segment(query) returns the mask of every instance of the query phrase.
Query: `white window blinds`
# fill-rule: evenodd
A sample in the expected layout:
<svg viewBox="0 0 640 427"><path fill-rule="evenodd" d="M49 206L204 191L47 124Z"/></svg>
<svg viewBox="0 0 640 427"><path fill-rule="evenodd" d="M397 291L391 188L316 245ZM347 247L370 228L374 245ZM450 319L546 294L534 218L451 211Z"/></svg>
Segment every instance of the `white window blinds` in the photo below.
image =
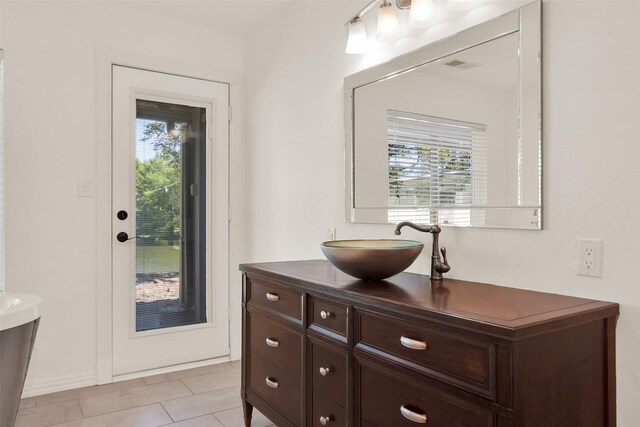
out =
<svg viewBox="0 0 640 427"><path fill-rule="evenodd" d="M471 215L469 210L463 209L469 205L486 203L487 182L486 175L486 125L466 122L392 110L387 110L388 146L389 204L397 219L411 219L430 223L443 222L443 218L434 217L435 213L427 209L421 210L419 217L408 218L403 208L421 207L456 207L456 213L450 212L451 220L460 225L470 224ZM390 220L395 219L390 212Z"/></svg>

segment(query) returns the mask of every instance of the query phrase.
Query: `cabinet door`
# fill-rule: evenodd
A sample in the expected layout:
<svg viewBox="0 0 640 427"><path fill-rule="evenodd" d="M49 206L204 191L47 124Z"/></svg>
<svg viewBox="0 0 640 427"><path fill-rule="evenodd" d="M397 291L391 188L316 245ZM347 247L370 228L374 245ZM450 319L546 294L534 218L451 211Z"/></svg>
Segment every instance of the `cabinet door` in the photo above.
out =
<svg viewBox="0 0 640 427"><path fill-rule="evenodd" d="M281 322L268 317L256 310L250 310L247 315L250 332L250 341L251 353L259 355L273 364L279 367L300 371L302 368L302 345L303 341L302 334L293 327Z"/></svg>
<svg viewBox="0 0 640 427"><path fill-rule="evenodd" d="M356 309L356 331L355 335L357 347L365 351L374 351L381 356L415 369L429 376L489 397L493 396L492 366L494 365L494 349L490 339L484 335L448 328L425 321L418 323L361 309Z"/></svg>
<svg viewBox="0 0 640 427"><path fill-rule="evenodd" d="M309 322L309 328L319 333L323 334L340 341L346 342L347 338L347 330L349 310L347 305L336 301L318 297L310 294L308 300Z"/></svg>
<svg viewBox="0 0 640 427"><path fill-rule="evenodd" d="M313 338L308 337L309 356L307 369L311 370L309 377L311 382L310 386L321 393L342 406L347 407L348 365L348 353L341 349L330 345Z"/></svg>
<svg viewBox="0 0 640 427"><path fill-rule="evenodd" d="M248 391L257 395L266 401L272 404L275 410L285 415L297 424L301 419L301 404L302 400L301 379L300 371L289 370L278 367L269 362L256 354L251 354L249 362Z"/></svg>
<svg viewBox="0 0 640 427"><path fill-rule="evenodd" d="M259 307L265 310L284 317L289 317L296 320L302 320L302 298L303 292L290 287L286 287L260 278L249 277L247 297L250 305Z"/></svg>
<svg viewBox="0 0 640 427"><path fill-rule="evenodd" d="M344 427L348 425L347 418L347 412L345 408L317 391L308 390L312 395L311 420L311 426L316 427L330 426L333 427Z"/></svg>
<svg viewBox="0 0 640 427"><path fill-rule="evenodd" d="M462 398L450 395L444 389L440 389L435 384L423 388L421 378L409 377L381 366L357 359L355 364L356 374L356 406L360 409L356 416L376 426L414 427L418 424L427 424L432 427L486 427L493 426L493 415L490 411Z"/></svg>

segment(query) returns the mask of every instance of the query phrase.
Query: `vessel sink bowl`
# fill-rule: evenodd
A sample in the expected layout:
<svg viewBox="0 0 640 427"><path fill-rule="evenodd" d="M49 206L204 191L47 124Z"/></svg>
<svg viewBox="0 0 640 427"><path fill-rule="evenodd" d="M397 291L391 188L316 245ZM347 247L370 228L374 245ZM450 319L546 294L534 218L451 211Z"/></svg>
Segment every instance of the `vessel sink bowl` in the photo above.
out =
<svg viewBox="0 0 640 427"><path fill-rule="evenodd" d="M384 239L380 240L340 240L323 242L320 247L328 260L337 268L347 274L366 281L375 281L384 279L400 273L410 266L422 251L424 244L418 241L406 240Z"/></svg>

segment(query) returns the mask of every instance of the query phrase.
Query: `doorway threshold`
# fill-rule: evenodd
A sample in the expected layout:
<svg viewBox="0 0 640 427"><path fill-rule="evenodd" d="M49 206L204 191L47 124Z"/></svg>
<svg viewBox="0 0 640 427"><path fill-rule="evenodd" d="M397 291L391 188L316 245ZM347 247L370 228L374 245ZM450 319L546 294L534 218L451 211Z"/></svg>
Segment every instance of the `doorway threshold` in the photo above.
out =
<svg viewBox="0 0 640 427"><path fill-rule="evenodd" d="M201 367L223 363L232 361L229 355L220 357L181 364L141 371L119 375L113 377L113 382L117 382L129 380L163 374Z"/></svg>

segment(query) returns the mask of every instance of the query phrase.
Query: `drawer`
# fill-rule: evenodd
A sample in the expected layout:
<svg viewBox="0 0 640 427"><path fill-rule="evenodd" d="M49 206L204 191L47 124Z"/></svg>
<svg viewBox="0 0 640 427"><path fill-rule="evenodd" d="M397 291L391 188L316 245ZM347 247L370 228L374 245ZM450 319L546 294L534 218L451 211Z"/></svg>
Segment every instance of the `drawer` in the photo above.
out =
<svg viewBox="0 0 640 427"><path fill-rule="evenodd" d="M414 427L418 424L426 424L432 427L486 427L493 426L493 417L491 411L477 406L471 402L466 402L462 398L452 397L432 386L428 389L419 385L419 379L410 379L398 374L362 363L359 367L359 400L360 414L355 414L366 421L362 425L405 427Z"/></svg>
<svg viewBox="0 0 640 427"><path fill-rule="evenodd" d="M328 330L346 338L347 334L347 320L348 318L347 305L338 302L315 296L309 295L308 299L309 315L309 327L323 334L323 330Z"/></svg>
<svg viewBox="0 0 640 427"><path fill-rule="evenodd" d="M376 314L358 309L356 317L356 342L359 348L365 351L372 351L365 346L377 349L376 354L422 372L428 375L464 388L487 395L493 395L492 385L493 346L487 336L459 331L432 323L414 323L384 315Z"/></svg>
<svg viewBox="0 0 640 427"><path fill-rule="evenodd" d="M248 388L262 398L272 403L274 407L290 418L296 424L300 424L301 410L301 397L302 393L300 369L293 370L280 368L269 362L256 354L251 354L249 362Z"/></svg>
<svg viewBox="0 0 640 427"><path fill-rule="evenodd" d="M300 370L302 357L302 335L283 325L284 321L279 322L257 312L257 310L248 311L248 322L250 345L250 351L261 356L276 366L283 368Z"/></svg>
<svg viewBox="0 0 640 427"><path fill-rule="evenodd" d="M342 350L334 348L317 340L309 339L311 360L309 364L312 370L311 375L311 387L329 397L334 401L342 406L346 406L347 400L347 367L348 353Z"/></svg>
<svg viewBox="0 0 640 427"><path fill-rule="evenodd" d="M302 321L302 292L281 286L262 279L254 278L250 278L250 291L248 297L248 303L265 309L272 312L286 315Z"/></svg>
<svg viewBox="0 0 640 427"><path fill-rule="evenodd" d="M314 427L322 427L326 426L335 427L343 427L347 425L347 418L346 409L332 400L328 398L318 391L312 391L312 401L311 415L312 421L310 425Z"/></svg>

